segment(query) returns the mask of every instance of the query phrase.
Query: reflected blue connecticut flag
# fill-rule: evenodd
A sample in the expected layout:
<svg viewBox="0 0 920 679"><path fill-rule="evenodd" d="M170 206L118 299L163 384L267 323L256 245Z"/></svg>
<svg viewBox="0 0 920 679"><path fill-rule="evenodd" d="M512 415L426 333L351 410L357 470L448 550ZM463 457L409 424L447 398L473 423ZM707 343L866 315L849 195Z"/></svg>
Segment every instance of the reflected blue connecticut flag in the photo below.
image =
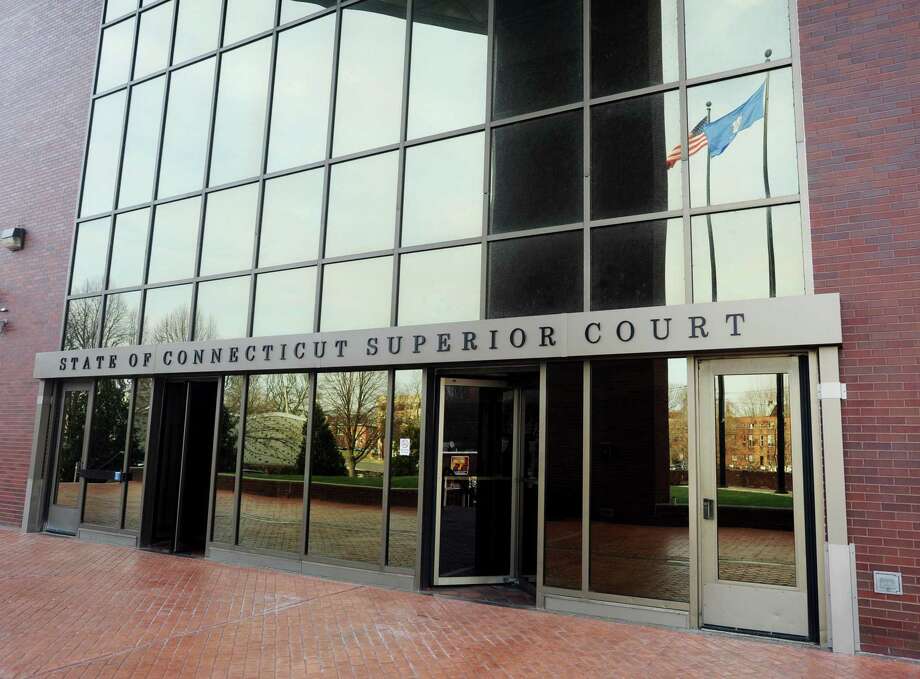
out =
<svg viewBox="0 0 920 679"><path fill-rule="evenodd" d="M720 155L736 137L739 132L749 127L764 116L764 96L765 84L762 84L747 101L726 115L710 123L704 125L703 130L708 140L710 158Z"/></svg>

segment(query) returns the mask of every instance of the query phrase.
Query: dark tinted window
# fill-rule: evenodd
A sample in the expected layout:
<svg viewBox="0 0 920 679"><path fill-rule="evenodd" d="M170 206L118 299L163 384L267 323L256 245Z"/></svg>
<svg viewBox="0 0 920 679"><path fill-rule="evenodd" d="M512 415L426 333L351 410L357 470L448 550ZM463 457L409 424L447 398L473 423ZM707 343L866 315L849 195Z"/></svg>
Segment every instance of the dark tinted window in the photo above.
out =
<svg viewBox="0 0 920 679"><path fill-rule="evenodd" d="M583 95L582 68L582 0L502 0L495 3L494 76L493 116L499 118L548 108L582 100Z"/></svg>
<svg viewBox="0 0 920 679"><path fill-rule="evenodd" d="M592 111L591 152L592 220L681 208L681 174L679 163L668 169L667 158L669 151L680 143L679 101L676 91L594 107Z"/></svg>
<svg viewBox="0 0 920 679"><path fill-rule="evenodd" d="M632 0L628 2L615 2L608 0L591 2L591 95L597 97L678 80L677 48L677 2L673 0Z"/></svg>
<svg viewBox="0 0 920 679"><path fill-rule="evenodd" d="M590 589L594 592L685 602L689 600L689 522L687 504L687 454L686 361L682 359L592 361L591 397L590 550Z"/></svg>
<svg viewBox="0 0 920 679"><path fill-rule="evenodd" d="M582 277L583 259L581 230L549 235L492 242L489 247L489 271L487 316L492 318L524 316L582 311L583 287Z"/></svg>
<svg viewBox="0 0 920 679"><path fill-rule="evenodd" d="M499 233L531 228L567 224L581 221L583 213L583 159L582 111L577 111L498 128L494 131L492 205L491 233Z"/></svg>
<svg viewBox="0 0 920 679"><path fill-rule="evenodd" d="M591 236L591 310L639 307L684 303L683 259L684 255L682 223L680 219L671 219L593 229Z"/></svg>
<svg viewBox="0 0 920 679"><path fill-rule="evenodd" d="M544 585L577 590L581 588L583 443L583 364L579 362L549 363L546 370L546 418L544 560Z"/></svg>

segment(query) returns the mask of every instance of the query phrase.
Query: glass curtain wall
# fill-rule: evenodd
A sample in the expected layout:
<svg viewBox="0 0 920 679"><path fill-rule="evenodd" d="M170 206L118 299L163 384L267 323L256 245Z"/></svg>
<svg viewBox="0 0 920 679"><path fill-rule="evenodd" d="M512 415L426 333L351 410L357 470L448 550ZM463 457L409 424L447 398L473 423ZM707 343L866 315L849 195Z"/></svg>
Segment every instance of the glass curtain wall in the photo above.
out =
<svg viewBox="0 0 920 679"><path fill-rule="evenodd" d="M423 371L419 370L322 373L262 374L224 377L215 473L211 541L279 555L353 564L360 567L407 572L415 568L418 533L418 501L421 448ZM304 498L305 479L310 493Z"/></svg>
<svg viewBox="0 0 920 679"><path fill-rule="evenodd" d="M105 19L86 155L64 344L69 348L100 345L103 333L80 327L114 296L133 320L116 344L379 326L805 294L809 277L803 255L795 112L797 105L787 0L645 0L627 3L538 0L365 0L358 2L274 0L173 0L146 7L124 0ZM214 323L193 334L200 308ZM302 295L258 293L303 285ZM215 304L223 294L234 294L238 306Z"/></svg>

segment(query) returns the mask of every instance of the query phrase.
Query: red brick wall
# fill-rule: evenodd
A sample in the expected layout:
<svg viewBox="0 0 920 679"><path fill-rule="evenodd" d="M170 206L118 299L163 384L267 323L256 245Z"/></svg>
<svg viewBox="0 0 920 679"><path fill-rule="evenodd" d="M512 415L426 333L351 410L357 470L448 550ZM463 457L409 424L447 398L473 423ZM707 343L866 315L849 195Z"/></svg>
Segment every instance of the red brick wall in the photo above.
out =
<svg viewBox="0 0 920 679"><path fill-rule="evenodd" d="M0 229L22 225L27 231L25 249L14 253L0 248L0 306L7 306L9 323L0 342L0 524L20 524L32 441L37 384L31 377L35 352L58 349L63 298L86 127L102 0L9 0L3 3L0 18Z"/></svg>
<svg viewBox="0 0 920 679"><path fill-rule="evenodd" d="M844 342L841 359L842 380L848 384L848 400L843 403L844 445L850 539L856 544L862 650L920 658L920 3L877 0L799 0L799 15L816 291L842 293ZM873 594L872 570L901 571L904 582L904 597Z"/></svg>

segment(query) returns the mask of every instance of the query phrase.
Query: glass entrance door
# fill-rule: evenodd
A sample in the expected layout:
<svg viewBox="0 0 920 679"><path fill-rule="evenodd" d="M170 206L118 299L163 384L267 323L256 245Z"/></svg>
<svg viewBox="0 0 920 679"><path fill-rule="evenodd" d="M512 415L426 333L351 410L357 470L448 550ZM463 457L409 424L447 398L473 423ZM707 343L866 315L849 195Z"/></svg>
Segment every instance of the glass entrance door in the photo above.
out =
<svg viewBox="0 0 920 679"><path fill-rule="evenodd" d="M84 383L63 384L58 423L58 428L54 459L52 463L51 494L46 527L48 531L75 535L80 521L81 491L80 470L88 440L88 432L92 384Z"/></svg>
<svg viewBox="0 0 920 679"><path fill-rule="evenodd" d="M500 583L511 577L515 567L513 562L516 540L513 509L516 505L515 433L518 409L516 391L503 382L456 379L442 379L440 385L440 410L437 482L437 507L434 585Z"/></svg>
<svg viewBox="0 0 920 679"><path fill-rule="evenodd" d="M802 485L802 460L799 381L798 366L794 358L704 361L700 365L700 444L699 448L700 532L703 625L779 635L806 637L808 633L806 582L804 495Z"/></svg>

